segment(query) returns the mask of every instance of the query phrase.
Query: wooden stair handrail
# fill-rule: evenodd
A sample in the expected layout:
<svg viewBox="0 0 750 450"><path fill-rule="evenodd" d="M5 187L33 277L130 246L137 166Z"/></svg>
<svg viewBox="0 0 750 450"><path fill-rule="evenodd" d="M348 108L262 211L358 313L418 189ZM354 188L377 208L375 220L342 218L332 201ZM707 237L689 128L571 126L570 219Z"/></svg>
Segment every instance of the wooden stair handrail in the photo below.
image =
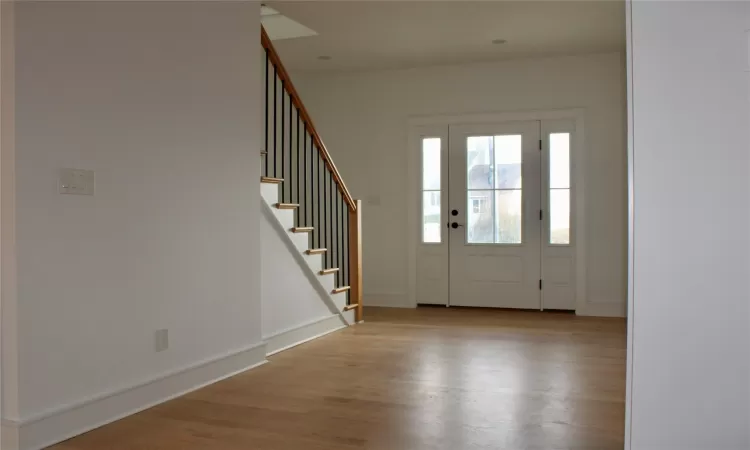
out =
<svg viewBox="0 0 750 450"><path fill-rule="evenodd" d="M302 102L299 95L292 82L263 26L261 26L261 42L264 49L266 49L269 59L276 69L277 75L280 80L284 82L284 87L292 102L298 110L300 118L305 124L317 147L321 156L328 168L331 172L340 192L348 205L351 211L356 211L356 204L345 184L317 130L314 125L310 116Z"/></svg>

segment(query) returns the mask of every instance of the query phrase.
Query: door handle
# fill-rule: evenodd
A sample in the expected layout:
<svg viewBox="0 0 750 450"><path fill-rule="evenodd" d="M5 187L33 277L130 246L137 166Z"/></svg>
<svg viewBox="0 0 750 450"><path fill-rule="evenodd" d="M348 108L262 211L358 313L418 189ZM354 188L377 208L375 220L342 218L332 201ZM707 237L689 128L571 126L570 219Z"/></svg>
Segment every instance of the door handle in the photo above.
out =
<svg viewBox="0 0 750 450"><path fill-rule="evenodd" d="M463 227L463 224L460 224L456 222L453 222L450 224L451 228L456 229L459 227Z"/></svg>

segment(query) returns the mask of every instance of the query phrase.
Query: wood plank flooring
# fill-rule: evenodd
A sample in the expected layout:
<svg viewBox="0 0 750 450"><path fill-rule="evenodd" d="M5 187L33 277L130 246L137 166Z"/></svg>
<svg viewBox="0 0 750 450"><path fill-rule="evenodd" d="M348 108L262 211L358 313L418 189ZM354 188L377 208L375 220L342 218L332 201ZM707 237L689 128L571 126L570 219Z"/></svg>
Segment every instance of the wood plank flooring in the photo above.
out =
<svg viewBox="0 0 750 450"><path fill-rule="evenodd" d="M421 308L414 310L367 308L365 323L327 336L273 356L268 364L54 446L59 450L257 450L462 450L485 449L524 450L619 450L623 449L626 331L624 319L581 318L571 314L452 308Z"/></svg>

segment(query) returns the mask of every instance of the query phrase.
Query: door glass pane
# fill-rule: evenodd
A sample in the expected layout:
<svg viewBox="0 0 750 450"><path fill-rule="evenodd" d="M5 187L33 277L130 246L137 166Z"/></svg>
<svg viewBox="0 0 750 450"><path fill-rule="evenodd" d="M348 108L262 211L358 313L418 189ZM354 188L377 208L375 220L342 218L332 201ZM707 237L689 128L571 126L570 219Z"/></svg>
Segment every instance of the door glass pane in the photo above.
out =
<svg viewBox="0 0 750 450"><path fill-rule="evenodd" d="M560 244L565 245L570 244L570 189L550 189L550 244Z"/></svg>
<svg viewBox="0 0 750 450"><path fill-rule="evenodd" d="M492 168L494 155L493 148L493 136L473 136L467 138L467 185L468 189L493 189Z"/></svg>
<svg viewBox="0 0 750 450"><path fill-rule="evenodd" d="M551 133L549 136L549 164L550 172L549 176L550 188L554 189L559 188L570 188L570 133Z"/></svg>
<svg viewBox="0 0 750 450"><path fill-rule="evenodd" d="M570 133L549 133L549 211L549 243L559 245L570 245Z"/></svg>
<svg viewBox="0 0 750 450"><path fill-rule="evenodd" d="M495 167L495 175L496 184L494 187L498 189L520 189L522 185L522 135L501 135L494 137Z"/></svg>
<svg viewBox="0 0 750 450"><path fill-rule="evenodd" d="M422 210L422 243L441 243L441 236L442 232L441 223L441 138L437 137L422 139L422 191L423 195Z"/></svg>
<svg viewBox="0 0 750 450"><path fill-rule="evenodd" d="M426 138L422 140L423 185L422 190L440 190L441 186L441 138Z"/></svg>
<svg viewBox="0 0 750 450"><path fill-rule="evenodd" d="M423 191L423 209L422 213L423 233L423 242L428 243L440 243L442 230L441 225L441 195L440 191Z"/></svg>
<svg viewBox="0 0 750 450"><path fill-rule="evenodd" d="M495 135L493 136L475 136L467 138L467 186L468 190L467 205L467 243L502 244L520 244L522 240L522 135Z"/></svg>
<svg viewBox="0 0 750 450"><path fill-rule="evenodd" d="M495 190L496 200L496 229L495 242L503 244L520 244L522 241L522 191L519 189L515 190Z"/></svg>
<svg viewBox="0 0 750 450"><path fill-rule="evenodd" d="M467 243L494 243L494 216L493 212L494 208L494 198L492 190L468 190L467 207Z"/></svg>

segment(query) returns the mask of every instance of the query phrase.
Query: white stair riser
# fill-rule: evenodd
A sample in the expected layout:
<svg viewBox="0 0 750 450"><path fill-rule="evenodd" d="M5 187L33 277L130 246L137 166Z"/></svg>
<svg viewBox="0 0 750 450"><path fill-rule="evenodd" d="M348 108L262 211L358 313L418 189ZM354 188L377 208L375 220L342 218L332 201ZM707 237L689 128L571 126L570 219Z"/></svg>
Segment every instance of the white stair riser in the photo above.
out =
<svg viewBox="0 0 750 450"><path fill-rule="evenodd" d="M261 195L264 200L270 205L278 202L279 192L279 185L275 183L261 183Z"/></svg>
<svg viewBox="0 0 750 450"><path fill-rule="evenodd" d="M277 218L286 231L294 226L294 210L284 209L279 209L271 204L274 214Z"/></svg>
<svg viewBox="0 0 750 450"><path fill-rule="evenodd" d="M332 275L321 275L320 274L319 279L324 288L329 292L330 292L335 288L334 281L334 276Z"/></svg>
<svg viewBox="0 0 750 450"><path fill-rule="evenodd" d="M298 248L300 252L305 252L310 248L309 237L306 233L301 234L289 232L289 236L296 248Z"/></svg>
<svg viewBox="0 0 750 450"><path fill-rule="evenodd" d="M338 308L339 307L343 312L344 307L347 306L347 294L345 293L341 293L337 294L331 294L334 301Z"/></svg>
<svg viewBox="0 0 750 450"><path fill-rule="evenodd" d="M320 277L319 273L322 268L322 256L317 254L309 255L305 254L305 259L307 262L309 267Z"/></svg>

